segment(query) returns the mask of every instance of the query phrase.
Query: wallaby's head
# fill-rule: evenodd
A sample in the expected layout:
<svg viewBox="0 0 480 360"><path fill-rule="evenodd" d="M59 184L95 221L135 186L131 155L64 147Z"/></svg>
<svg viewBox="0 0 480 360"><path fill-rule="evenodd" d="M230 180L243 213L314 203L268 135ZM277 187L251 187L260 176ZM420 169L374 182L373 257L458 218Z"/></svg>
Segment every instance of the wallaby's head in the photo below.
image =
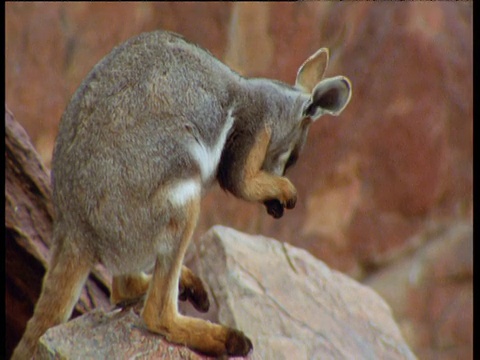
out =
<svg viewBox="0 0 480 360"><path fill-rule="evenodd" d="M342 112L350 100L351 96L351 83L345 76L339 76L323 79L328 63L329 56L328 49L322 48L306 60L299 68L294 87L282 90L283 94L288 93L294 105L289 108L284 108L276 115L282 119L273 120L273 127L272 140L263 165L264 170L279 175L283 175L287 169L295 163L305 142L309 127L315 121L325 114L337 116Z"/></svg>

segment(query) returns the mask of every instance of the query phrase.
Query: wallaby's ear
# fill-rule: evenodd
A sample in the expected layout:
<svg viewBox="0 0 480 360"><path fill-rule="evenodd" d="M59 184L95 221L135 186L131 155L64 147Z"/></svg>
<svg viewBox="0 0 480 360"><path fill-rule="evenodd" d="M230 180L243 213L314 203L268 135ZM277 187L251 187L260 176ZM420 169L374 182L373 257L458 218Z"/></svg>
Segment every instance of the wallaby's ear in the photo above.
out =
<svg viewBox="0 0 480 360"><path fill-rule="evenodd" d="M303 117L309 117L313 120L315 120L325 113L337 116L342 112L350 100L351 96L351 83L345 76L337 76L336 77L324 79L316 85L309 100L306 101L303 110Z"/></svg>
<svg viewBox="0 0 480 360"><path fill-rule="evenodd" d="M323 77L325 73L328 63L329 53L327 48L322 48L309 57L300 67L297 73L295 87L307 93L311 93L314 87Z"/></svg>

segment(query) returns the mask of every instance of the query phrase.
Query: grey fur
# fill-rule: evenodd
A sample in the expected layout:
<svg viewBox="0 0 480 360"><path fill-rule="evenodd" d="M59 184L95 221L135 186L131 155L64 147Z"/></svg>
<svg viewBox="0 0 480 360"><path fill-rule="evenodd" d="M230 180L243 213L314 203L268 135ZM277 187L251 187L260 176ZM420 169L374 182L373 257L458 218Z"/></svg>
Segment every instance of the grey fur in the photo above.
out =
<svg viewBox="0 0 480 360"><path fill-rule="evenodd" d="M181 36L163 30L139 35L116 48L94 67L74 95L62 118L54 151L52 172L53 198L56 212L55 239L74 242L79 251L88 255L93 262L103 262L115 274L140 271L152 264L158 252L164 251L166 256L174 245L165 228L170 218L180 209L168 200L168 189L180 181L200 178L201 193L206 191L214 181L218 180L223 188L238 196L237 182L257 133L268 125L272 130L271 142L263 166L264 171L283 175L286 165L293 164L304 144L311 119L304 110L316 100L301 89L272 80L243 78L204 50L184 40ZM221 146L218 163L199 162L199 159L208 159L216 145ZM349 99L349 82L348 87L348 99L340 99L342 111ZM218 141L223 130L226 141Z"/></svg>

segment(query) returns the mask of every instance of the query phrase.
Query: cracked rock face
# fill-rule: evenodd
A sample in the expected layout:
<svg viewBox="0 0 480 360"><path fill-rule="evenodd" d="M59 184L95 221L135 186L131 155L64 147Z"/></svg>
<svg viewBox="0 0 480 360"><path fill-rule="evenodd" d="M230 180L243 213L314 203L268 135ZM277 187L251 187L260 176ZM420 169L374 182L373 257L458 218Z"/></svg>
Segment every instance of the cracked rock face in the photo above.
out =
<svg viewBox="0 0 480 360"><path fill-rule="evenodd" d="M215 226L200 240L190 265L202 278L210 289L211 309L208 315L211 320L239 328L251 338L254 344L253 359L345 359L349 358L366 359L378 358L391 359L414 359L415 357L404 341L388 306L382 298L369 288L330 268L304 250L265 237L248 235L226 227ZM197 316L190 308L183 307L184 312Z"/></svg>

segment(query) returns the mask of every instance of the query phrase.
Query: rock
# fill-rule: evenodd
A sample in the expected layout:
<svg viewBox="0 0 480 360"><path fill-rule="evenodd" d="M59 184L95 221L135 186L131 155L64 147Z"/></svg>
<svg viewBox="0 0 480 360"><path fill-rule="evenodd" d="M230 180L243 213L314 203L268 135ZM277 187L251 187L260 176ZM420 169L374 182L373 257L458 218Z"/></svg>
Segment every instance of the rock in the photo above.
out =
<svg viewBox="0 0 480 360"><path fill-rule="evenodd" d="M191 261L191 266L204 280L210 289L213 308L209 319L242 329L254 342L253 359L345 359L349 358L364 359L380 358L391 359L414 359L415 357L402 338L400 331L393 319L389 306L371 289L328 267L304 250L261 236L248 235L226 227L216 226L203 236Z"/></svg>
<svg viewBox="0 0 480 360"><path fill-rule="evenodd" d="M382 295L390 305L408 343L422 359L473 358L473 228L470 223L461 223L435 225L424 234L423 246L409 258L393 264L367 279L366 283Z"/></svg>
<svg viewBox="0 0 480 360"><path fill-rule="evenodd" d="M203 279L209 288L212 307L208 316L211 320L235 327L245 332L254 343L254 351L249 355L249 359L294 359L298 360L325 359L416 359L404 341L387 304L371 289L328 267L304 250L265 237L248 235L226 227L215 226L202 239L201 245L190 265ZM49 330L40 340L36 360L59 358L77 359L106 358L183 359L201 359L205 358L181 346L169 344L161 337L148 332L138 314L140 306L107 313L96 311ZM182 306L183 312L195 316L199 316L190 308Z"/></svg>
<svg viewBox="0 0 480 360"><path fill-rule="evenodd" d="M145 328L141 319L138 314L133 308L106 313L102 310L96 310L67 323L50 329L40 338L35 360L64 359L74 360L95 359L152 359L193 360L210 359L210 357L201 356L185 347L169 343L161 337L149 332Z"/></svg>
<svg viewBox="0 0 480 360"><path fill-rule="evenodd" d="M466 75L471 62L470 56L453 58L464 48L470 48L472 31L467 7L427 6L413 2L410 6L387 6L366 6L358 32L351 34L352 47L346 44L339 63L356 74L367 68L376 70L370 76L354 76L352 82L357 85L358 95L349 109L361 118L343 120L339 136L361 154L362 200L353 218L347 235L358 260L367 265L379 265L404 251L410 246L409 241L415 233L420 232L425 216L443 210L457 216L455 207L464 201L470 202L472 182L467 170L462 164L472 164L470 158L472 154L470 129L472 117L470 96L471 75ZM456 70L465 81L461 87L449 76ZM448 90L444 87L448 77L455 84ZM460 31L466 36L460 40L453 36L455 31ZM451 96L463 98L462 105L453 102ZM457 24L454 30L448 30L450 24ZM439 44L438 37L444 38L446 43ZM375 98L375 107L367 100ZM462 161L453 160L455 156L462 157ZM459 138L463 139L464 147L458 143ZM346 141L347 132L353 137ZM391 44L402 44L401 48ZM367 41L369 50L365 51Z"/></svg>

